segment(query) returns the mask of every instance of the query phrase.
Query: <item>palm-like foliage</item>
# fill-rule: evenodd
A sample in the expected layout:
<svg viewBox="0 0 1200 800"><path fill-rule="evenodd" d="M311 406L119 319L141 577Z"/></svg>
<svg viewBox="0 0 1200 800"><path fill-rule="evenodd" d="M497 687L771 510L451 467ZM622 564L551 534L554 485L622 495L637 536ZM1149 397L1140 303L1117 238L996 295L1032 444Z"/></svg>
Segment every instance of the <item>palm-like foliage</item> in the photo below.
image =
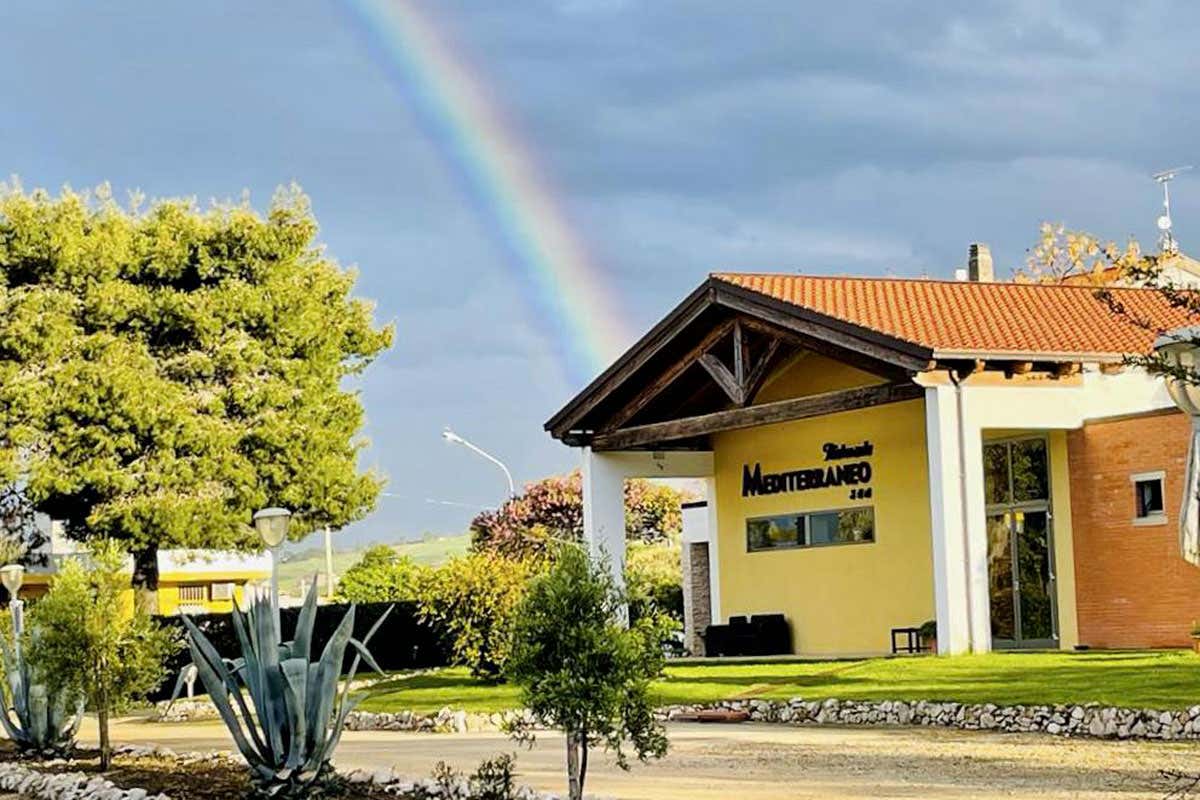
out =
<svg viewBox="0 0 1200 800"><path fill-rule="evenodd" d="M294 639L280 643L269 598L253 598L244 613L235 605L233 621L242 657L226 660L188 617L184 617L189 647L200 678L245 760L250 764L257 792L268 797L309 796L312 785L328 773L330 760L340 738L346 716L359 700L349 696L349 688L362 658L372 669L380 670L365 646L388 614L382 615L361 642L352 637L356 607L350 606L316 662L311 655L317 596L314 580L299 616ZM357 650L343 688L339 691L339 678L347 645Z"/></svg>
<svg viewBox="0 0 1200 800"><path fill-rule="evenodd" d="M3 665L5 679L0 685L0 698L4 706L0 709L0 723L21 752L45 756L62 756L70 751L84 711L84 702L81 694L74 690L63 690L51 697L45 684L35 681L34 670L15 642L10 644L4 636L0 635L0 659Z"/></svg>

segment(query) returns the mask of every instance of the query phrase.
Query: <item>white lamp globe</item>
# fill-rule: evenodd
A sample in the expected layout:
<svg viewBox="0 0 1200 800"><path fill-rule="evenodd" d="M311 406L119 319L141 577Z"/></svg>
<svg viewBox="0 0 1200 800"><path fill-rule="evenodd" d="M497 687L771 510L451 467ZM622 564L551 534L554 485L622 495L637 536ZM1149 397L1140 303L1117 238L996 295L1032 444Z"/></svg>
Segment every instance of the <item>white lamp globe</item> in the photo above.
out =
<svg viewBox="0 0 1200 800"><path fill-rule="evenodd" d="M23 583L24 567L18 564L8 564L0 568L0 581L8 592L10 597L15 599L21 586Z"/></svg>
<svg viewBox="0 0 1200 800"><path fill-rule="evenodd" d="M1154 350L1164 361L1170 367L1184 370L1200 379L1200 327L1187 327L1173 330L1161 336L1155 341ZM1171 398L1180 409L1193 417L1200 416L1200 387L1191 382L1168 376L1166 380L1166 387Z"/></svg>
<svg viewBox="0 0 1200 800"><path fill-rule="evenodd" d="M286 539L291 516L291 512L284 508L273 507L257 511L253 517L255 527L259 535L270 550L279 546Z"/></svg>

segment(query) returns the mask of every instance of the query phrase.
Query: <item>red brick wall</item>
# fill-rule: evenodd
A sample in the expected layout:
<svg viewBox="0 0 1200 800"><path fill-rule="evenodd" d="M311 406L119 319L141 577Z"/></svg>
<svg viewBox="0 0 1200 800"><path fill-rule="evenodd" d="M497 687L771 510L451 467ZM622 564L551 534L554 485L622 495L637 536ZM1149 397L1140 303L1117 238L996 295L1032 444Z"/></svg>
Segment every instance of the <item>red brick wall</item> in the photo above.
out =
<svg viewBox="0 0 1200 800"><path fill-rule="evenodd" d="M1183 413L1173 410L1087 424L1083 429L1068 432L1071 510L1074 544L1079 637L1082 644L1100 648L1189 646L1192 621L1200 618L1200 570L1179 556L1177 524L1191 423ZM1165 470L1164 501L1167 521L1165 525L1141 526L1131 524L1135 514L1132 474Z"/></svg>

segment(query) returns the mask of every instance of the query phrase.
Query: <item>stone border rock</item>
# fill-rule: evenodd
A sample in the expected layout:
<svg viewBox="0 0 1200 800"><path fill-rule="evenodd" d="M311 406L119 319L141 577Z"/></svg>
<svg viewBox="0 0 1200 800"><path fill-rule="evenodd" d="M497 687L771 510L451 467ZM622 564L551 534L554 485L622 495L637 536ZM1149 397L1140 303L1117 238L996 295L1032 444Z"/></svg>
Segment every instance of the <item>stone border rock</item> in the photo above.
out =
<svg viewBox="0 0 1200 800"><path fill-rule="evenodd" d="M89 776L79 772L49 773L18 762L0 762L0 789L47 800L172 800L165 794L151 795L142 788L122 789L101 776ZM371 784L398 798L435 797L441 800L474 800L469 783L465 777L452 784L447 795L445 787L432 778L415 779L396 774L390 767L373 771L356 770L343 774L350 784ZM245 762L238 756L221 752L199 753L178 753L161 746L124 745L115 749L113 754L136 758L151 757L176 760L181 762L226 761L245 769ZM513 794L515 800L559 800L557 795L540 792L527 786L521 786ZM40 763L45 766L69 764L70 760L57 759Z"/></svg>
<svg viewBox="0 0 1200 800"><path fill-rule="evenodd" d="M1052 735L1126 739L1200 740L1200 704L1183 711L1107 707L1096 704L1029 705L1006 706L927 701L891 701L807 700L796 698L786 701L744 700L701 705L682 705L660 708L656 713L660 720L674 719L709 710L749 712L751 721L799 725L932 726L976 730L1043 733ZM435 713L353 711L346 719L346 729L359 731L384 730L444 733L503 730L514 725L529 727L535 723L527 711L512 711L487 714L471 713L446 707Z"/></svg>
<svg viewBox="0 0 1200 800"><path fill-rule="evenodd" d="M677 719L702 711L716 710L746 712L752 721L796 725L926 726L1019 733L1041 733L1060 736L1127 739L1200 740L1200 704L1177 712L1148 709L1133 709L1087 704L998 706L994 704L966 704L954 702L912 701L881 701L871 702L830 699L808 701L795 697L788 701L745 700L693 706L674 706L661 709L655 714L662 720Z"/></svg>
<svg viewBox="0 0 1200 800"><path fill-rule="evenodd" d="M146 790L138 788L126 790L99 776L91 776L78 772L52 773L42 772L16 762L0 762L0 790L16 792L26 796L54 800L170 800L165 794L150 796Z"/></svg>
<svg viewBox="0 0 1200 800"><path fill-rule="evenodd" d="M366 731L375 730L409 731L439 733L461 733L471 731L488 731L501 730L515 722L531 722L530 716L526 712L512 711L485 714L468 712L446 707L434 713L424 714L410 711L384 712L353 711L348 714L345 725L346 729ZM179 700L168 708L165 703L160 705L154 718L156 722L174 723L205 720L219 720L220 716L213 704L208 699Z"/></svg>
<svg viewBox="0 0 1200 800"><path fill-rule="evenodd" d="M527 711L519 710L491 713L472 713L445 707L435 713L423 714L410 711L384 712L352 711L347 717L345 726L347 730L369 731L376 730L409 731L440 733L462 733L470 731L486 731L505 730L514 727L536 727L534 717Z"/></svg>

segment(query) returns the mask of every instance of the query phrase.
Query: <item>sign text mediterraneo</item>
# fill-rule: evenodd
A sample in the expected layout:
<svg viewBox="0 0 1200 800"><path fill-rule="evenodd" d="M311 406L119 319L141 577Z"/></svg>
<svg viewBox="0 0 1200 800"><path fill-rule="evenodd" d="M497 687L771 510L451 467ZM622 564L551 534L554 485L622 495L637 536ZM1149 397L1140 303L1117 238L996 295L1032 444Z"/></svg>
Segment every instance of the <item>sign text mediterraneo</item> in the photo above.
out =
<svg viewBox="0 0 1200 800"><path fill-rule="evenodd" d="M852 489L850 495L852 499L871 497L870 483L872 476L871 463L863 459L874 455L874 446L869 440L858 444L826 443L822 447L825 462L861 459L846 463L830 464L775 473L763 473L760 463L743 466L742 496L746 497L842 486L857 487Z"/></svg>

